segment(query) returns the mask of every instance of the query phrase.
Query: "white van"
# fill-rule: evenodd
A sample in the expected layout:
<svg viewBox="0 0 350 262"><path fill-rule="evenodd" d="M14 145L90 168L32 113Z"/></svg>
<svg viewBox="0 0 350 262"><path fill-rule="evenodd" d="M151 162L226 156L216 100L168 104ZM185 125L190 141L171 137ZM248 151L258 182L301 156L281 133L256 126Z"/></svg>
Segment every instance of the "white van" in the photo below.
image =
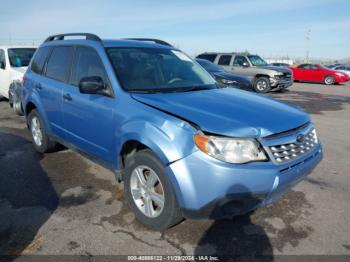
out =
<svg viewBox="0 0 350 262"><path fill-rule="evenodd" d="M3 97L9 99L10 103L14 103L14 85L21 82L24 74L31 59L36 49L37 48L32 47L22 46L0 46L0 98ZM18 101L18 98L15 100Z"/></svg>

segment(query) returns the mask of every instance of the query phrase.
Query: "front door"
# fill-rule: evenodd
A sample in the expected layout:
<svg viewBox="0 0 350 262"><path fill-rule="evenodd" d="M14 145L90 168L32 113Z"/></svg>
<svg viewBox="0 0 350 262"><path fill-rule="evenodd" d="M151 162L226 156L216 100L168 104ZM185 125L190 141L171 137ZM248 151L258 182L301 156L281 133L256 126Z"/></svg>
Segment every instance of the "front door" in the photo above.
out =
<svg viewBox="0 0 350 262"><path fill-rule="evenodd" d="M107 162L113 162L113 156L111 152L113 148L115 124L114 117L114 109L115 99L109 96L93 94L82 94L79 90L79 83L82 78L87 77L97 76L101 77L106 85L106 88L110 88L109 81L102 62L94 49L89 47L77 47L76 50L72 67L71 77L68 85L63 88L63 115L65 131L66 132L65 139L69 142L90 155L94 156Z"/></svg>

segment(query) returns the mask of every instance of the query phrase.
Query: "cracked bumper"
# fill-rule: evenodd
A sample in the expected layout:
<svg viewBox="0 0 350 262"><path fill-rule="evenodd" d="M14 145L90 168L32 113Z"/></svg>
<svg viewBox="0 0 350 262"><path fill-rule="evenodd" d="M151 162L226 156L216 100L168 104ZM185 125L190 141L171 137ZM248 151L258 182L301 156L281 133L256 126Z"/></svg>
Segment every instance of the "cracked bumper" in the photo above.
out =
<svg viewBox="0 0 350 262"><path fill-rule="evenodd" d="M256 162L244 164L230 164L217 160L198 151L185 158L178 161L168 166L167 171L172 180L179 203L185 217L190 218L216 218L229 217L246 213L252 210L270 203L281 196L310 173L315 166L322 160L322 148L319 146L302 158L296 160L286 165L277 165L270 162Z"/></svg>

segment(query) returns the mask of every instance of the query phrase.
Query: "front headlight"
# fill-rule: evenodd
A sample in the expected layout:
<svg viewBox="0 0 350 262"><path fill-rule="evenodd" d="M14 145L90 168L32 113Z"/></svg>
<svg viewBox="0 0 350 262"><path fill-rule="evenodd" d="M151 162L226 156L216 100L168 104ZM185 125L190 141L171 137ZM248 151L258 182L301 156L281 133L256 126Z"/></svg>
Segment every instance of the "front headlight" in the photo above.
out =
<svg viewBox="0 0 350 262"><path fill-rule="evenodd" d="M230 138L211 136L207 136L198 134L194 134L194 139L196 146L203 152L215 158L226 162L233 163L245 163L253 161L259 161L266 160L267 158L264 152L260 147L256 140L252 139Z"/></svg>
<svg viewBox="0 0 350 262"><path fill-rule="evenodd" d="M238 84L238 82L234 80L222 79L221 78L221 82L227 85L234 85Z"/></svg>
<svg viewBox="0 0 350 262"><path fill-rule="evenodd" d="M338 72L337 72L334 74L341 77L345 76L345 74Z"/></svg>

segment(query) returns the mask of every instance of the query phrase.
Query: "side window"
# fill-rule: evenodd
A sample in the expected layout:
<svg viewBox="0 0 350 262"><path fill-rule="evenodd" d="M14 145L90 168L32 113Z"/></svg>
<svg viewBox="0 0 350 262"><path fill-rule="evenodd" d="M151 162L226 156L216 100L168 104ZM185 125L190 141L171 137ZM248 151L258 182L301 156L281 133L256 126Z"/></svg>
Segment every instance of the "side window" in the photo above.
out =
<svg viewBox="0 0 350 262"><path fill-rule="evenodd" d="M6 65L5 54L4 50L0 49L0 69L4 70L6 69Z"/></svg>
<svg viewBox="0 0 350 262"><path fill-rule="evenodd" d="M298 68L303 69L309 69L309 65L307 64L301 64L303 65L299 65Z"/></svg>
<svg viewBox="0 0 350 262"><path fill-rule="evenodd" d="M207 60L211 62L215 62L214 61L217 55L215 54L200 54L202 55L198 55L197 58L203 59Z"/></svg>
<svg viewBox="0 0 350 262"><path fill-rule="evenodd" d="M232 56L230 55L221 55L218 62L219 65L227 66L231 64L230 63Z"/></svg>
<svg viewBox="0 0 350 262"><path fill-rule="evenodd" d="M233 66L243 66L244 63L248 63L249 64L247 59L245 58L247 57L241 56L236 56L234 59Z"/></svg>
<svg viewBox="0 0 350 262"><path fill-rule="evenodd" d="M313 70L317 70L318 68L318 67L313 65L309 65L309 69Z"/></svg>
<svg viewBox="0 0 350 262"><path fill-rule="evenodd" d="M341 67L337 67L336 70L345 70L345 66L339 66Z"/></svg>
<svg viewBox="0 0 350 262"><path fill-rule="evenodd" d="M99 76L103 79L106 84L108 82L106 73L103 65L96 51L91 48L82 47L78 47L76 50L75 60L73 64L72 72L70 82L73 86L78 86L81 79L85 77Z"/></svg>
<svg viewBox="0 0 350 262"><path fill-rule="evenodd" d="M43 70L44 65L50 50L52 49L49 47L41 47L43 48L39 48L34 57L31 66L31 70L36 73L39 74L41 74Z"/></svg>
<svg viewBox="0 0 350 262"><path fill-rule="evenodd" d="M67 75L71 60L73 47L63 46L59 46L61 47L54 47L46 67L46 76L50 78L54 79L58 81L65 82L67 78Z"/></svg>

